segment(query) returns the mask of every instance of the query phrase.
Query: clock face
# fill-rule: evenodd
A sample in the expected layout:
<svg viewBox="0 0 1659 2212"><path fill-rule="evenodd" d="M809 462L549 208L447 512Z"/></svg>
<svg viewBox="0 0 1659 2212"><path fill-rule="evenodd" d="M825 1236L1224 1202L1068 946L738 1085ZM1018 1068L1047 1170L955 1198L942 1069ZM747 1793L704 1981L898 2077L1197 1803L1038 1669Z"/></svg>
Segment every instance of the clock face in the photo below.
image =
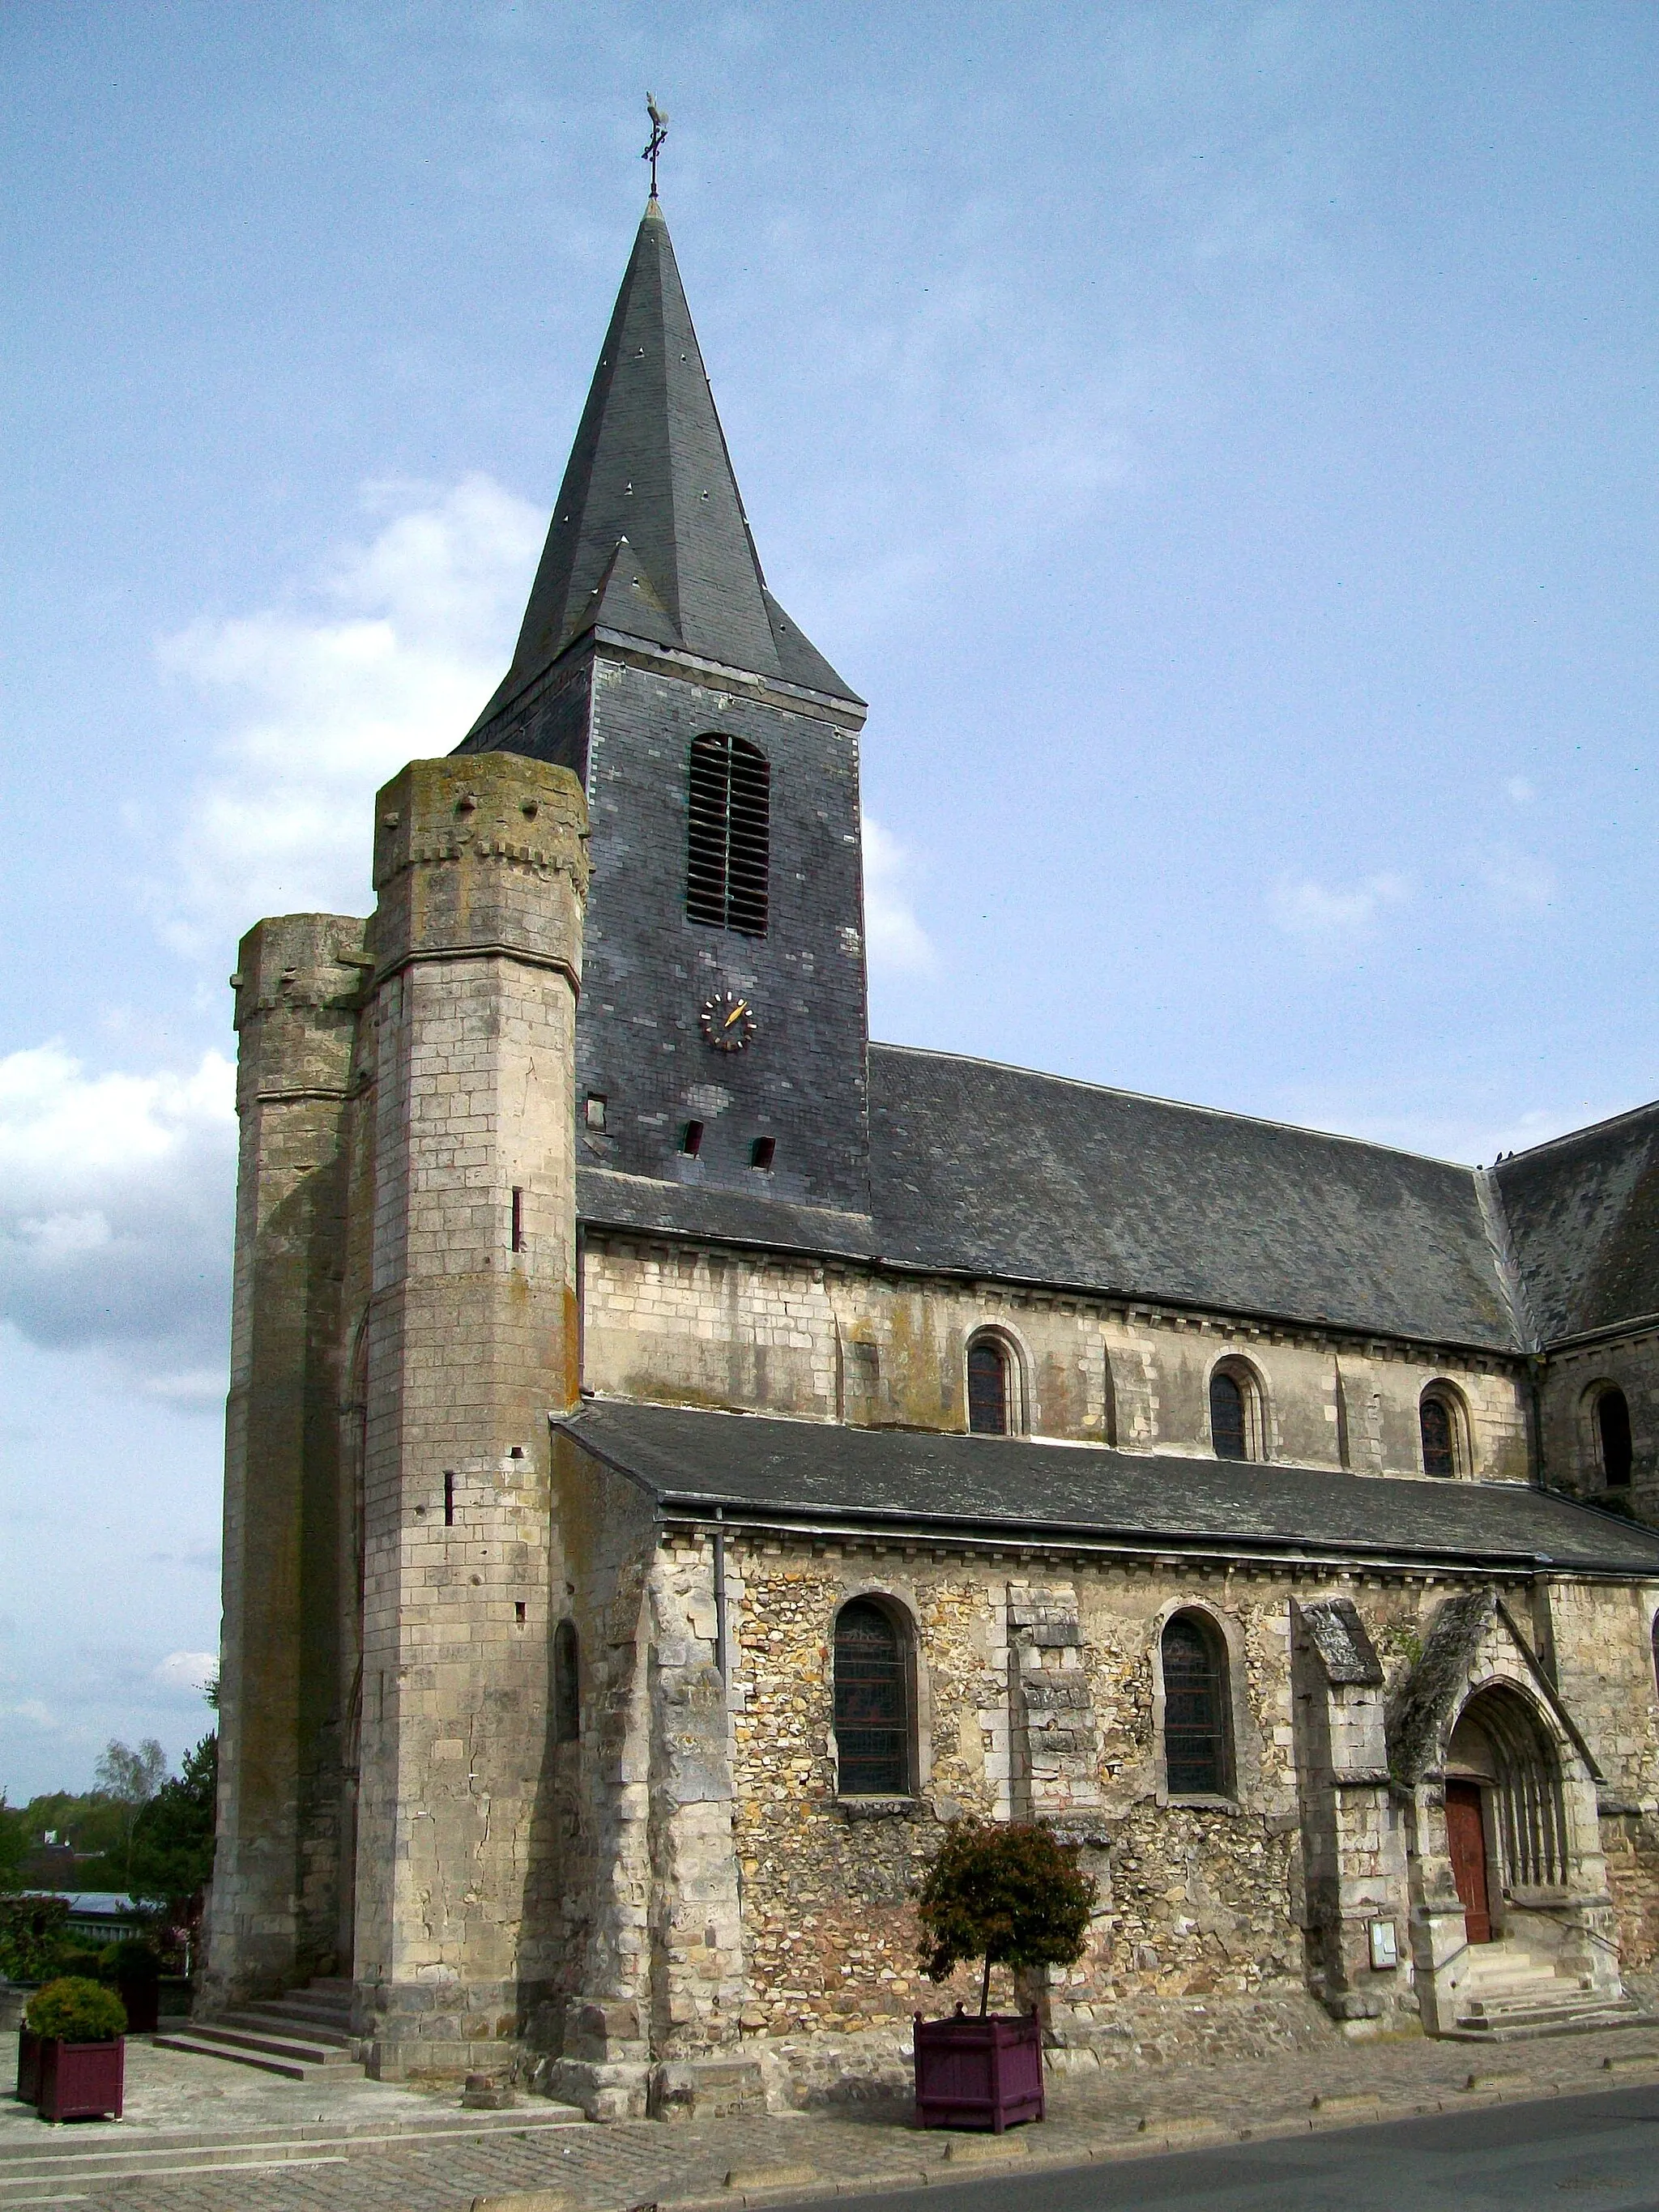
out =
<svg viewBox="0 0 1659 2212"><path fill-rule="evenodd" d="M726 1052L740 1051L751 1041L757 1028L756 1018L750 1000L744 995L728 990L712 994L702 1006L698 1018L706 1041L716 1049Z"/></svg>

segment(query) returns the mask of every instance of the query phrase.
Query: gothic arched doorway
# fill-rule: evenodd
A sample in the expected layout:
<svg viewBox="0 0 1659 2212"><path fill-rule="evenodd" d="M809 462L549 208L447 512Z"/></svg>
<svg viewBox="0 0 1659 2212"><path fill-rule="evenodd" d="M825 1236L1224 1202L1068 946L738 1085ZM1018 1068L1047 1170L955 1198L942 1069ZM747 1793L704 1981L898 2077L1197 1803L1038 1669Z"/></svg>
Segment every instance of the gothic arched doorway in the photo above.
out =
<svg viewBox="0 0 1659 2212"><path fill-rule="evenodd" d="M1486 1943L1500 1930L1504 1899L1517 1891L1558 1890L1566 1881L1565 1824L1559 1770L1553 1745L1525 1697L1507 1685L1493 1685L1470 1698L1452 1731L1445 1763L1445 1802L1448 1849L1470 1944Z"/></svg>

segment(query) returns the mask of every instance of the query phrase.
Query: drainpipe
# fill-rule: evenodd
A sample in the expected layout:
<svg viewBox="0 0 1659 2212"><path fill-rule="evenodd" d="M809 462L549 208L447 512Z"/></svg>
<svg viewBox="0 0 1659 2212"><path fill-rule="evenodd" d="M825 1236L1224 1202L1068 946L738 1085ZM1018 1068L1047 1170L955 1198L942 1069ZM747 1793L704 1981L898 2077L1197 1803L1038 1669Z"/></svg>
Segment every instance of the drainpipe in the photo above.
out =
<svg viewBox="0 0 1659 2212"><path fill-rule="evenodd" d="M715 1663L723 1682L729 1682L728 1620L726 1571L726 1540L723 1522L723 1508L717 1507L714 1540L714 1580L716 1622L715 1632Z"/></svg>

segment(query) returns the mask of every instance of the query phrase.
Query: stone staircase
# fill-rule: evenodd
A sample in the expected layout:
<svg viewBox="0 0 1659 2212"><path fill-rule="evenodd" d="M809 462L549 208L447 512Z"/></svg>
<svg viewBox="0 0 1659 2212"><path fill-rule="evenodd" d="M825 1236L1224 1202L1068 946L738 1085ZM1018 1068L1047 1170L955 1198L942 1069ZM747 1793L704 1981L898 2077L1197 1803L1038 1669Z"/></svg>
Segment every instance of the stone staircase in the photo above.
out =
<svg viewBox="0 0 1659 2212"><path fill-rule="evenodd" d="M1460 1992L1455 2036L1482 2041L1510 2041L1569 2033L1654 2024L1654 2018L1630 1996L1612 2000L1595 1995L1586 1984L1557 1972L1552 1964L1516 1942L1504 1941L1481 1947L1472 1954L1468 1975Z"/></svg>
<svg viewBox="0 0 1659 2212"><path fill-rule="evenodd" d="M297 2081L334 2080L361 2076L363 2071L350 2030L352 1984L343 1978L320 1977L277 1999L252 2002L209 2022L191 2022L185 2028L156 2034L157 2047L216 2057Z"/></svg>

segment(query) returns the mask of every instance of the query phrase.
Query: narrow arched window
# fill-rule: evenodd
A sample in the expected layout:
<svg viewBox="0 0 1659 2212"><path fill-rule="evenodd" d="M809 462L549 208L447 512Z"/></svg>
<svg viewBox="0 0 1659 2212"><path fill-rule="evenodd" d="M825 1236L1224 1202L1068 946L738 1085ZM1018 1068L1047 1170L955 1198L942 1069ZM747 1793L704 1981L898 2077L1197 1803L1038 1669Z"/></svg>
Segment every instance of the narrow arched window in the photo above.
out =
<svg viewBox="0 0 1659 2212"><path fill-rule="evenodd" d="M555 1741L560 1743L579 1741L580 1731L580 1693L579 1640L575 1626L569 1620L560 1620L554 1636L554 1703Z"/></svg>
<svg viewBox="0 0 1659 2212"><path fill-rule="evenodd" d="M911 1698L908 1639L887 1608L872 1599L854 1599L842 1607L835 1622L833 1710L838 1760L838 1788L843 1796L905 1796L911 1790Z"/></svg>
<svg viewBox="0 0 1659 2212"><path fill-rule="evenodd" d="M1200 1614L1178 1613L1165 1625L1161 1641L1164 1702L1164 1752L1166 1788L1171 1796L1214 1796L1225 1794L1229 1785L1226 1670L1224 1648L1212 1625Z"/></svg>
<svg viewBox="0 0 1659 2212"><path fill-rule="evenodd" d="M712 732L694 738L690 755L686 910L689 920L757 937L767 930L769 859L769 764L764 753L744 739Z"/></svg>
<svg viewBox="0 0 1659 2212"><path fill-rule="evenodd" d="M1601 1392L1596 1402L1595 1415L1604 1485L1610 1489L1630 1486L1632 1462L1632 1431L1627 1401L1622 1390L1612 1386Z"/></svg>
<svg viewBox="0 0 1659 2212"><path fill-rule="evenodd" d="M1217 1457L1242 1461L1249 1458L1248 1409L1244 1386L1235 1374L1219 1370L1211 1378L1209 1395L1212 1441Z"/></svg>
<svg viewBox="0 0 1659 2212"><path fill-rule="evenodd" d="M1458 1473L1454 1413L1443 1395L1430 1393L1420 1402L1419 1419L1425 1474L1434 1477L1453 1477Z"/></svg>
<svg viewBox="0 0 1659 2212"><path fill-rule="evenodd" d="M1007 1347L995 1336L983 1335L975 1338L968 1346L967 1366L969 1428L971 1433L1002 1436L1011 1433L1012 1399L1011 1359Z"/></svg>

